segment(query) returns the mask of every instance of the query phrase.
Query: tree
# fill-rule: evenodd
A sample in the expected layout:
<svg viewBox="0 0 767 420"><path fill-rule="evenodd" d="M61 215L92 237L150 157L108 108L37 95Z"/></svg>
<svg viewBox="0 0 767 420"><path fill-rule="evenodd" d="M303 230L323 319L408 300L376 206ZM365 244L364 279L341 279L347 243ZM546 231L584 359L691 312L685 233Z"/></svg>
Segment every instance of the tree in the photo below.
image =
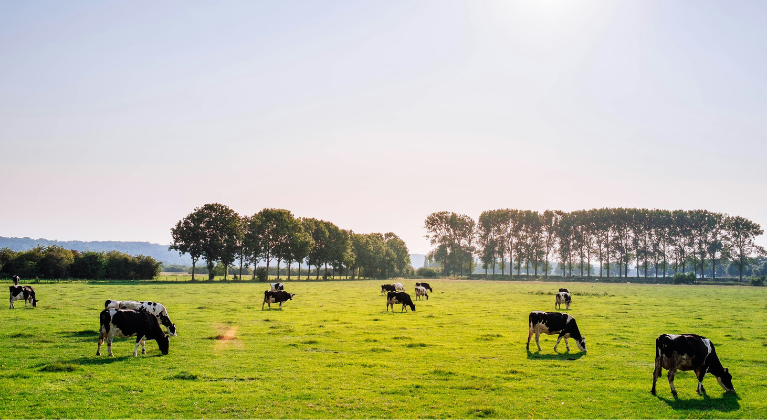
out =
<svg viewBox="0 0 767 420"><path fill-rule="evenodd" d="M267 208L258 213L258 219L257 234L261 242L261 256L266 262L267 273L270 262L273 258L278 258L278 280L279 278L279 265L281 260L290 255L289 242L290 232L294 219L292 213L288 210Z"/></svg>
<svg viewBox="0 0 767 420"><path fill-rule="evenodd" d="M396 275L403 276L405 272L410 266L411 262L408 249L404 241L395 234L391 232L384 234L384 237L387 248L391 250L393 255L393 266Z"/></svg>
<svg viewBox="0 0 767 420"><path fill-rule="evenodd" d="M168 250L177 250L180 256L189 253L192 261L192 282L194 278L196 264L202 255L205 241L203 229L202 225L204 220L204 215L198 207L194 211L181 220L171 230L171 234L173 240Z"/></svg>
<svg viewBox="0 0 767 420"><path fill-rule="evenodd" d="M732 263L738 270L740 282L743 282L743 272L747 265L751 262L753 257L759 255L766 255L765 248L755 244L755 238L764 233L760 225L742 217L738 216L726 218L725 226L728 236L728 244L732 251Z"/></svg>
<svg viewBox="0 0 767 420"><path fill-rule="evenodd" d="M301 263L308 257L309 253L314 245L314 241L309 230L310 230L310 225L305 220L307 219L296 219L296 234L292 236L290 245L291 253L290 261L288 265L290 266L290 262L297 261L299 265L299 270L298 275L299 281L301 276Z"/></svg>
<svg viewBox="0 0 767 420"><path fill-rule="evenodd" d="M311 267L313 264L316 268L316 279L319 279L319 268L327 259L329 235L325 221L309 218L311 219L304 219L308 233L311 235L314 245L309 252L307 256L307 264Z"/></svg>

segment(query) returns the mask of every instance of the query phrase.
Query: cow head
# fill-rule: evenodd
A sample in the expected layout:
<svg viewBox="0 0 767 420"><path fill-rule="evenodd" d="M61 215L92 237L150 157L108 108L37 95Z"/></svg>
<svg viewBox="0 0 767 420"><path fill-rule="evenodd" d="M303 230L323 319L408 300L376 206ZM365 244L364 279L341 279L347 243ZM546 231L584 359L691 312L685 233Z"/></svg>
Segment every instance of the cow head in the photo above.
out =
<svg viewBox="0 0 767 420"><path fill-rule="evenodd" d="M732 383L732 376L729 372L727 368L725 368L722 375L716 377L719 384L724 390L730 392L735 392L734 387Z"/></svg>
<svg viewBox="0 0 767 420"><path fill-rule="evenodd" d="M289 293L289 297L291 301L295 295L294 293Z"/></svg>
<svg viewBox="0 0 767 420"><path fill-rule="evenodd" d="M410 302L409 306L412 311L416 311L416 309L415 304L411 303Z"/></svg>
<svg viewBox="0 0 767 420"><path fill-rule="evenodd" d="M177 334L175 324L171 324L171 325L167 327L170 336L177 336Z"/></svg>
<svg viewBox="0 0 767 420"><path fill-rule="evenodd" d="M576 344L580 351L587 352L586 346L586 342L585 337L581 337L580 339L575 340Z"/></svg>
<svg viewBox="0 0 767 420"><path fill-rule="evenodd" d="M32 306L35 307L36 307L38 301L33 295L32 300Z"/></svg>
<svg viewBox="0 0 767 420"><path fill-rule="evenodd" d="M162 354L166 356L169 352L169 338L167 334L163 334L163 336L156 339L156 341Z"/></svg>

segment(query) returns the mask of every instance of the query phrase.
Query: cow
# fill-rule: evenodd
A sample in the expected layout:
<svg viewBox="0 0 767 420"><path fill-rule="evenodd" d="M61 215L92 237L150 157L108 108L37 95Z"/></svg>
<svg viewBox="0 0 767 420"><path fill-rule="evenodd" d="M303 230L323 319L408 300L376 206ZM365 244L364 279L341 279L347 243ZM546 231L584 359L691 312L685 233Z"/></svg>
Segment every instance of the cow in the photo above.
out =
<svg viewBox="0 0 767 420"><path fill-rule="evenodd" d="M393 283L394 288L395 286L395 291L400 291L404 292L405 290L404 285L403 287L402 283Z"/></svg>
<svg viewBox="0 0 767 420"><path fill-rule="evenodd" d="M175 325L169 317L166 307L160 303L148 301L129 301L105 300L105 309L130 309L137 310L142 308L158 317L162 325L166 327L169 335L174 337L177 336L177 331Z"/></svg>
<svg viewBox="0 0 767 420"><path fill-rule="evenodd" d="M13 281L15 286L18 286L20 280L19 276L16 275L12 276L12 278Z"/></svg>
<svg viewBox="0 0 767 420"><path fill-rule="evenodd" d="M13 286L9 286L10 294L10 305L9 309L14 309L15 307L14 303L16 300L23 299L26 307L28 302L33 306L31 307L36 307L36 303L40 301L36 299L35 290L30 286L23 286L15 285Z"/></svg>
<svg viewBox="0 0 767 420"><path fill-rule="evenodd" d="M292 300L295 295L294 293L289 293L282 291L274 291L268 290L264 292L264 300L262 304L262 311L264 308L264 304L268 304L271 309L271 303L278 303L281 310L282 303L288 300Z"/></svg>
<svg viewBox="0 0 767 420"><path fill-rule="evenodd" d="M271 283L270 285L271 289L269 290L274 291L284 291L284 285L281 283Z"/></svg>
<svg viewBox="0 0 767 420"><path fill-rule="evenodd" d="M387 292L387 313L390 305L394 310L394 304L402 304L402 311L407 311L406 307L410 306L411 310L414 311L416 310L415 306L411 299L410 295L404 292Z"/></svg>
<svg viewBox="0 0 767 420"><path fill-rule="evenodd" d="M416 300L420 300L419 298L423 296L425 296L428 301L429 297L425 287L421 286L416 286L415 288Z"/></svg>
<svg viewBox="0 0 767 420"><path fill-rule="evenodd" d="M570 293L569 290L570 289L564 288L559 288L559 292L563 292Z"/></svg>
<svg viewBox="0 0 767 420"><path fill-rule="evenodd" d="M393 284L384 284L382 285L381 286L381 293L389 292L393 292L397 290Z"/></svg>
<svg viewBox="0 0 767 420"><path fill-rule="evenodd" d="M567 292L559 292L556 294L555 301L555 309L560 309L561 311L561 304L564 303L566 304L566 310L570 310L569 309L571 302L571 295Z"/></svg>
<svg viewBox="0 0 767 420"><path fill-rule="evenodd" d="M432 288L430 287L429 283L423 282L418 282L417 281L416 286L420 286L426 288L424 289L428 289L431 292L433 292Z"/></svg>
<svg viewBox="0 0 767 420"><path fill-rule="evenodd" d="M142 347L142 354L146 354L145 343L147 339L156 341L160 350L163 355L167 355L169 351L169 339L160 326L157 316L143 309L136 310L128 309L112 309L104 309L100 314L100 325L98 346L96 356L101 355L100 351L103 341L106 340L108 349L108 354L110 357L114 356L111 347L114 337L127 337L136 336L136 342L134 347L133 356L138 357L137 350L140 343Z"/></svg>
<svg viewBox="0 0 767 420"><path fill-rule="evenodd" d="M715 376L720 386L726 391L735 391L732 382L732 377L727 368L723 367L717 356L714 345L710 340L704 337L692 334L673 335L669 334L662 334L656 340L656 349L655 366L653 374L653 384L651 393L656 396L656 382L662 373L662 369L668 369L668 379L672 393L675 397L677 393L674 384L674 378L677 370L687 371L694 370L698 380L697 393L702 396L705 392L702 382L705 375L709 372Z"/></svg>
<svg viewBox="0 0 767 420"><path fill-rule="evenodd" d="M564 338L567 350L569 351L568 338L573 338L579 350L586 352L586 340L581 334L574 318L567 313L532 311L529 316L529 331L527 343L527 350L529 351L530 338L535 334L535 341L539 351L542 350L539 343L539 337L542 332L549 335L555 334L559 334L557 341L554 347L555 351L561 339Z"/></svg>

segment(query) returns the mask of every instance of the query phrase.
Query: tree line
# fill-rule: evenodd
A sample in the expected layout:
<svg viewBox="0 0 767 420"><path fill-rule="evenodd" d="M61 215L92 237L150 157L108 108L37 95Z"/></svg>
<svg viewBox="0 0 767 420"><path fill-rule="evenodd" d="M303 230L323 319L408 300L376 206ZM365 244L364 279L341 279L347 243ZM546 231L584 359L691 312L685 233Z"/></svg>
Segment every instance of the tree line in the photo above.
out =
<svg viewBox="0 0 767 420"><path fill-rule="evenodd" d="M569 212L547 210L543 212L513 209L497 209L483 212L477 221L468 216L445 211L431 214L425 220L424 225L433 248L428 257L441 262L444 274L463 275L465 270L472 273L476 257L485 269L492 268L494 274L497 265L503 273L508 262L509 275L520 274L521 268L548 276L555 262L565 275L592 276L591 262L599 262L598 276L608 276L617 270L618 277L627 277L630 263L636 267L636 275L660 277L690 271L704 277L706 269L711 268L714 278L718 264L726 263L736 267L741 281L746 268L755 261L755 257L767 255L764 248L755 244L755 239L764 233L760 225L742 217L701 210L667 210L627 208L604 208Z"/></svg>
<svg viewBox="0 0 767 420"><path fill-rule="evenodd" d="M133 256L118 251L100 252L70 250L57 245L38 246L28 250L16 252L8 248L0 249L0 276L7 277L17 275L22 278L59 279L71 278L93 280L149 280L159 274L161 264L152 257L141 255Z"/></svg>
<svg viewBox="0 0 767 420"><path fill-rule="evenodd" d="M171 229L172 243L169 248L183 254L189 254L192 261L192 277L193 281L197 262L203 260L207 269L209 280L213 279L217 263L229 268L236 263L240 270L241 279L243 267L263 263L267 274L272 261L277 264L279 279L279 267L284 262L288 267L297 263L300 277L302 264L307 265L307 279L310 278L312 266L315 270L314 276L319 280L320 270L324 268L324 278L342 275L375 278L386 278L404 275L411 271L409 252L404 242L394 233L359 234L349 230L342 229L330 222L313 218L297 218L289 210L268 208L250 216L242 216L223 204L213 203L199 207L182 219ZM255 269L252 274L255 279L259 270ZM288 281L292 273L288 269ZM225 279L229 270L224 270Z"/></svg>

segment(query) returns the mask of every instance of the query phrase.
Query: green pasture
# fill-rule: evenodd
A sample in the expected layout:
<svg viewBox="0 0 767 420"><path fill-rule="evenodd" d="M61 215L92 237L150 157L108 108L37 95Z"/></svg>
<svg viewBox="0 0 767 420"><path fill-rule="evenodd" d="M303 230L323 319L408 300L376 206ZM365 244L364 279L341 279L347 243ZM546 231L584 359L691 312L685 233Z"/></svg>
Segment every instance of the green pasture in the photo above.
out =
<svg viewBox="0 0 767 420"><path fill-rule="evenodd" d="M430 301L416 301L416 312L386 312L379 281L286 282L286 290L298 294L281 309L260 310L265 284L247 282L106 284L68 283L36 285L39 308L27 309L17 300L15 310L5 310L0 329L0 418L567 418L765 418L767 412L767 289L743 287L469 281L434 281ZM165 304L178 329L167 356L161 356L155 342L147 342L148 355L132 357L133 339L116 339L113 347L116 357L95 356L99 313L107 299L156 300ZM677 374L678 399L672 396L665 377L659 380L657 397L650 395L655 339L660 333L698 333L711 339L724 365L730 369L737 394L725 394L710 374L704 381L708 394L698 397L693 373ZM542 352L525 350L530 310L554 311L554 292L563 285L574 293L571 310L587 340L588 354L580 353L572 340L570 353L561 342L558 354L553 351L556 336L541 336ZM414 281L402 281L413 298Z"/></svg>

